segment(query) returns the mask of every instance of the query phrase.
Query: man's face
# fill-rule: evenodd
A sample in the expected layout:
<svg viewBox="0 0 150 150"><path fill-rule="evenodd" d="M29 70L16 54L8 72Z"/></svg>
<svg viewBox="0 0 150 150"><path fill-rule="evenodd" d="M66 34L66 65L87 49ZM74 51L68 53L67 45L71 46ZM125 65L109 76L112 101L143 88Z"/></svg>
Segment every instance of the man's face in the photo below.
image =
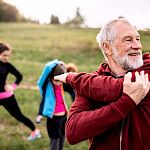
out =
<svg viewBox="0 0 150 150"><path fill-rule="evenodd" d="M117 29L117 33L116 37L114 41L114 44L112 44L112 51L113 55L112 56L115 61L121 65L121 67L125 69L125 70L129 70L136 69L142 66L143 64L142 53L142 49L141 51L142 46L140 40L140 36L138 32L137 32L135 28L130 25L126 23L120 23L122 24L118 24Z"/></svg>

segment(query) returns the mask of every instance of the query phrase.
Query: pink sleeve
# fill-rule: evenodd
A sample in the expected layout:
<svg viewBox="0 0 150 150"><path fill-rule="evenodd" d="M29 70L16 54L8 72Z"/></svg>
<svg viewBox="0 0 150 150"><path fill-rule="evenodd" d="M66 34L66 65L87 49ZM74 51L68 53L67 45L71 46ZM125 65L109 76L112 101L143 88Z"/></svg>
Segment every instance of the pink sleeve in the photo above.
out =
<svg viewBox="0 0 150 150"><path fill-rule="evenodd" d="M8 98L12 96L13 94L13 92L9 92L7 91L5 92L1 92L0 95L0 99Z"/></svg>
<svg viewBox="0 0 150 150"><path fill-rule="evenodd" d="M18 85L15 83L12 84L14 91L16 89Z"/></svg>

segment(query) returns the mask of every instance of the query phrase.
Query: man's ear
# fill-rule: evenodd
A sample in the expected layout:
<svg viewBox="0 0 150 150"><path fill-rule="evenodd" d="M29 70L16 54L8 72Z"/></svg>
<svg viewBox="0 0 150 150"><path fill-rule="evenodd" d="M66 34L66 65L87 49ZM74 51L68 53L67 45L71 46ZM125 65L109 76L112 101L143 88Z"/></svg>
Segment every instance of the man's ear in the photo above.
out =
<svg viewBox="0 0 150 150"><path fill-rule="evenodd" d="M112 50L111 43L107 41L105 41L104 43L103 41L102 47L106 55L112 55Z"/></svg>

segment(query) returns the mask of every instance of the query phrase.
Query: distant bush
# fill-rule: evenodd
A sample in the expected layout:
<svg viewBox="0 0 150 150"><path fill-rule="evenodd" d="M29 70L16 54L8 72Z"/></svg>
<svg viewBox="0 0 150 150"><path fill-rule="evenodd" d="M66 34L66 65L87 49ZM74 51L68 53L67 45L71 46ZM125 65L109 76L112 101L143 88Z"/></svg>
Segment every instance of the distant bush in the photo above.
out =
<svg viewBox="0 0 150 150"><path fill-rule="evenodd" d="M75 17L72 19L67 21L67 23L66 21L64 25L72 27L79 28L83 26L84 24L85 19L84 18L80 13L80 9L78 8L77 8Z"/></svg>
<svg viewBox="0 0 150 150"><path fill-rule="evenodd" d="M146 29L144 30L140 30L139 32L144 35L150 36L150 29Z"/></svg>
<svg viewBox="0 0 150 150"><path fill-rule="evenodd" d="M59 19L57 16L54 16L53 13L50 20L50 24L60 24Z"/></svg>
<svg viewBox="0 0 150 150"><path fill-rule="evenodd" d="M3 2L3 0L0 0L0 22L26 22L39 23L39 21L30 19L31 18L25 18L24 16L20 15L19 10L14 6L10 4Z"/></svg>
<svg viewBox="0 0 150 150"><path fill-rule="evenodd" d="M19 12L16 7L6 3L2 1L0 1L0 21L3 22L14 22L18 21L20 17Z"/></svg>

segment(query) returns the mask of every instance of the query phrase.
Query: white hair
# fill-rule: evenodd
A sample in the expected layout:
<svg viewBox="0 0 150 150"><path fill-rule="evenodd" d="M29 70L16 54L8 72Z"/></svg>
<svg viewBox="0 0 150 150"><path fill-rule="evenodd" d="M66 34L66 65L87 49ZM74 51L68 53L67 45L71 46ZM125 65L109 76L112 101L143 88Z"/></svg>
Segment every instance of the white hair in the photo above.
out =
<svg viewBox="0 0 150 150"><path fill-rule="evenodd" d="M105 41L112 42L113 44L116 35L117 33L117 23L126 23L130 24L126 19L122 18L118 18L118 19L113 20L109 22L101 28L100 32L97 34L96 39L99 44L99 48L100 47L105 58L106 58L105 53L102 47L103 42L107 42Z"/></svg>

